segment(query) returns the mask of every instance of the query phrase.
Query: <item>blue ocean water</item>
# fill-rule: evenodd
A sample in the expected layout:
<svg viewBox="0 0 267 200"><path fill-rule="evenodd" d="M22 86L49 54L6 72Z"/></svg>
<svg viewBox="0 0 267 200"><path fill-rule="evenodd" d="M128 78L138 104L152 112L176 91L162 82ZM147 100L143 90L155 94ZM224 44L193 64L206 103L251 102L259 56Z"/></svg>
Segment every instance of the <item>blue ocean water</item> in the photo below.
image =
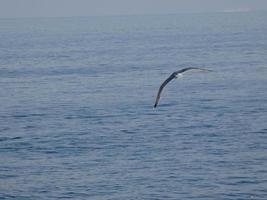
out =
<svg viewBox="0 0 267 200"><path fill-rule="evenodd" d="M17 19L0 19L0 199L36 200L61 199L186 199L220 200L237 199L267 199L267 12L247 12L239 13L184 14L171 15L55 18ZM152 109L159 86L172 72L188 66L205 67L214 70L208 73L188 73L182 79L173 81L164 89L158 109Z"/></svg>

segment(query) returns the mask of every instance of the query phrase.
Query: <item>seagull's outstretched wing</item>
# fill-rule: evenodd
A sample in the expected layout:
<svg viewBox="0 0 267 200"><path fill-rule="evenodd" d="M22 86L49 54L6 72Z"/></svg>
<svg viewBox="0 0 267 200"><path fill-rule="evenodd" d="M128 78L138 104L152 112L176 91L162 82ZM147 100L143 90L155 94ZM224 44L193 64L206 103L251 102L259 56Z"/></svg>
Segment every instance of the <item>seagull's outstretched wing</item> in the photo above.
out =
<svg viewBox="0 0 267 200"><path fill-rule="evenodd" d="M154 106L154 108L156 108L160 99L160 96L163 89L171 80L175 78L176 73L175 72L171 74L161 85L158 91L156 99Z"/></svg>
<svg viewBox="0 0 267 200"><path fill-rule="evenodd" d="M208 72L213 71L208 69L203 68L193 67L186 67L188 68L184 68L173 73L177 74L175 75L183 73L190 70L197 70L206 71L210 71Z"/></svg>
<svg viewBox="0 0 267 200"><path fill-rule="evenodd" d="M194 70L209 71L213 71L208 69L203 68L193 67L187 67L189 68L184 68L180 70L173 72L161 85L158 91L157 98L156 96L156 101L154 105L154 108L156 108L160 99L160 96L163 89L171 80L177 77L177 75L178 75L190 70Z"/></svg>

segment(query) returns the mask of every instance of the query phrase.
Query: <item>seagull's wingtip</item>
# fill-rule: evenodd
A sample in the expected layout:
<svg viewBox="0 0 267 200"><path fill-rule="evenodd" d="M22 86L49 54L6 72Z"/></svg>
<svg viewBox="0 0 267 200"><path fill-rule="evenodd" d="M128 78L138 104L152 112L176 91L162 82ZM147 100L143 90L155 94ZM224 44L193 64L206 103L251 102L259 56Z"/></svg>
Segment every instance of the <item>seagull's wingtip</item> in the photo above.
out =
<svg viewBox="0 0 267 200"><path fill-rule="evenodd" d="M213 72L213 70L205 68L203 68L204 71Z"/></svg>

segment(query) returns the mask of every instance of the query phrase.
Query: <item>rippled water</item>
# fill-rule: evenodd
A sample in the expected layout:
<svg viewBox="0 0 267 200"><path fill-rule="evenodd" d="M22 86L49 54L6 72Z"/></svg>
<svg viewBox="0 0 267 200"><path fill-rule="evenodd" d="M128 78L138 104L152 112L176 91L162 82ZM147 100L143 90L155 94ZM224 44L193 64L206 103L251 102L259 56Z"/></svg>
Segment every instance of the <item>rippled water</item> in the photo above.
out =
<svg viewBox="0 0 267 200"><path fill-rule="evenodd" d="M257 13L188 14L159 16L134 16L100 17L17 19L0 19L0 199L171 199L266 199L267 193L267 13ZM206 67L214 71L209 73L189 73L180 80L171 82L165 89L158 108L154 110L152 108L159 85L172 72L186 66Z"/></svg>

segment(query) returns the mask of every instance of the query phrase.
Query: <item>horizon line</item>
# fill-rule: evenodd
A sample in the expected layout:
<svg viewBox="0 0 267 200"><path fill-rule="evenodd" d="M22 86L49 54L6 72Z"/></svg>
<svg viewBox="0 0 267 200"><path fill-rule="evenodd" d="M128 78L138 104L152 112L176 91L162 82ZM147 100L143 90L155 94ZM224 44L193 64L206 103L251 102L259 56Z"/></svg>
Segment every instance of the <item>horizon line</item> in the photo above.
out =
<svg viewBox="0 0 267 200"><path fill-rule="evenodd" d="M68 18L95 17L117 17L136 16L159 16L170 15L189 14L219 14L223 13L227 14L240 13L248 13L263 12L267 12L267 10L223 10L221 11L205 11L193 12L195 11L189 12L185 12L165 13L143 13L123 14L112 14L86 15L72 15L52 16L8 16L0 16L0 19L31 19L50 18Z"/></svg>

